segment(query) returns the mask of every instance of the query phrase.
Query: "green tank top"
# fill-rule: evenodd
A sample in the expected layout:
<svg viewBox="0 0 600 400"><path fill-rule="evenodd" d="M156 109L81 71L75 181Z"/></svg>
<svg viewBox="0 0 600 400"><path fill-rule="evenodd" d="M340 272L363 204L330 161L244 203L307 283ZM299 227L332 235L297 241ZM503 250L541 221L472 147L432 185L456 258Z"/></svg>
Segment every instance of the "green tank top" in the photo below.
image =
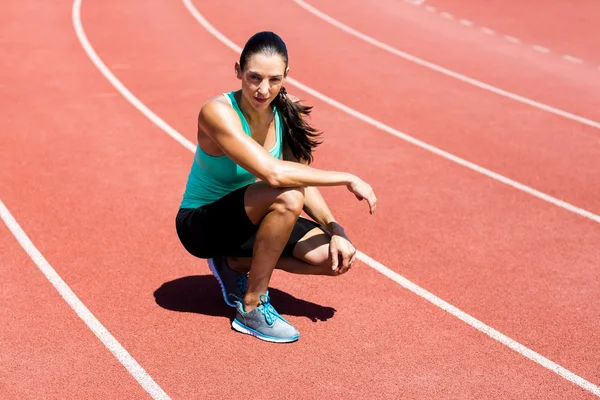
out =
<svg viewBox="0 0 600 400"><path fill-rule="evenodd" d="M220 156L212 156L204 152L201 147L197 145L194 158L188 178L180 208L197 208L215 201L221 198L227 194L244 186L254 183L258 178L238 165L226 155ZM274 107L274 113L276 137L276 143L268 152L274 157L280 160L282 152L282 143L283 123L279 111ZM249 124L241 111L232 91L224 94L233 108L237 113L241 121L245 133L251 137L251 132Z"/></svg>

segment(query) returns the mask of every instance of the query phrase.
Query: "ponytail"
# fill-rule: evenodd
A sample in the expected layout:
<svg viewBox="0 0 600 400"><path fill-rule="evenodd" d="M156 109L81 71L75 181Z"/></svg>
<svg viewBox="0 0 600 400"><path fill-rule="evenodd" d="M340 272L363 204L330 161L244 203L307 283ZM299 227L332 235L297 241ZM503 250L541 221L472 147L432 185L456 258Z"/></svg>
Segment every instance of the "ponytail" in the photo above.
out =
<svg viewBox="0 0 600 400"><path fill-rule="evenodd" d="M323 142L318 140L321 133L307 123L304 117L309 115L313 106L305 106L298 102L292 101L287 94L286 89L282 86L278 95L273 102L281 114L283 121L283 145L289 147L294 157L299 161L310 164L313 160L312 150Z"/></svg>

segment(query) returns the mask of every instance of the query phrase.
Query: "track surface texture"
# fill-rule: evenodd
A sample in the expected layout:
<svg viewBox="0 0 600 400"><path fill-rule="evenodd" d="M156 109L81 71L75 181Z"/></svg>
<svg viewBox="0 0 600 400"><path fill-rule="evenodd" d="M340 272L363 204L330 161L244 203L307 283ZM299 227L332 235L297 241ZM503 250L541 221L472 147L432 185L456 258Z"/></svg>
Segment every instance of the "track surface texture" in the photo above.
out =
<svg viewBox="0 0 600 400"><path fill-rule="evenodd" d="M10 399L152 398L399 399L590 399L600 397L600 269L600 173L600 58L596 24L600 6L589 0L569 8L558 0L544 2L431 0L416 6L408 1L267 0L253 5L237 1L94 0L23 1L6 3L0 18L2 130L0 137L0 197L4 224L0 224L0 270L4 275L0 299L0 397ZM295 276L277 270L270 284L273 305L302 332L299 342L287 345L268 344L229 329L233 311L226 305L205 261L189 256L177 239L174 222L193 155L186 146L195 145L196 115L204 100L239 87L232 68L239 55L223 43L224 37L241 47L253 33L271 29L285 40L290 53L290 92L314 107L312 123L325 133L314 164L318 168L351 171L373 185L379 206L374 216L344 188L321 189L331 208L364 256L351 272L338 278ZM389 131L399 132L586 212L584 217L405 140ZM397 283L404 278L477 321L471 325L430 298ZM82 315L48 276L49 266L90 313ZM489 327L536 355L532 360L486 331ZM510 94L504 95L472 82L480 82ZM180 143L166 134L168 129L181 136ZM106 331L93 330L95 319Z"/></svg>

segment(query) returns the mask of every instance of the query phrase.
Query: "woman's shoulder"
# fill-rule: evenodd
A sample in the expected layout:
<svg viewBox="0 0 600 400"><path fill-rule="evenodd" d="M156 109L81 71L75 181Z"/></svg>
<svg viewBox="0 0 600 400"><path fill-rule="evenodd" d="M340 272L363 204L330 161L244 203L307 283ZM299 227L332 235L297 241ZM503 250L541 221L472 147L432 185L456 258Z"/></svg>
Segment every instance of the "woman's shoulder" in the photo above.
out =
<svg viewBox="0 0 600 400"><path fill-rule="evenodd" d="M201 109L205 107L211 107L215 104L222 105L227 105L231 107L231 101L229 98L229 93L222 93L218 95L211 98L201 105Z"/></svg>
<svg viewBox="0 0 600 400"><path fill-rule="evenodd" d="M242 128L241 122L228 97L228 93L225 93L214 97L205 102L201 107L198 116L198 125L199 129L207 133L211 132L234 131Z"/></svg>
<svg viewBox="0 0 600 400"><path fill-rule="evenodd" d="M209 117L214 115L225 116L236 114L233 108L227 93L224 93L211 98L201 105L199 113L199 117Z"/></svg>

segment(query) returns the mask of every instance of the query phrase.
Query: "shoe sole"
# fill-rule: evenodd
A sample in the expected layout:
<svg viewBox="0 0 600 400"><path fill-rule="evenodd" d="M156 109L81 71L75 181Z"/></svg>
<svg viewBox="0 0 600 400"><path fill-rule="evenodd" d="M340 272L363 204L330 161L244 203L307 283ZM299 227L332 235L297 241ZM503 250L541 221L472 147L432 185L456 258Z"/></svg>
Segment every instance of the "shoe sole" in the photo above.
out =
<svg viewBox="0 0 600 400"><path fill-rule="evenodd" d="M227 292L226 291L225 286L218 272L217 268L214 264L214 263L213 259L208 259L208 265L210 270L217 280L220 286L224 300L227 305L231 307L236 307L236 305L228 300Z"/></svg>
<svg viewBox="0 0 600 400"><path fill-rule="evenodd" d="M288 343L297 341L299 338L299 334L289 338L279 338L266 335L260 333L246 326L235 318L232 323L232 328L237 331L241 333L247 334L255 337L261 340L274 343Z"/></svg>

